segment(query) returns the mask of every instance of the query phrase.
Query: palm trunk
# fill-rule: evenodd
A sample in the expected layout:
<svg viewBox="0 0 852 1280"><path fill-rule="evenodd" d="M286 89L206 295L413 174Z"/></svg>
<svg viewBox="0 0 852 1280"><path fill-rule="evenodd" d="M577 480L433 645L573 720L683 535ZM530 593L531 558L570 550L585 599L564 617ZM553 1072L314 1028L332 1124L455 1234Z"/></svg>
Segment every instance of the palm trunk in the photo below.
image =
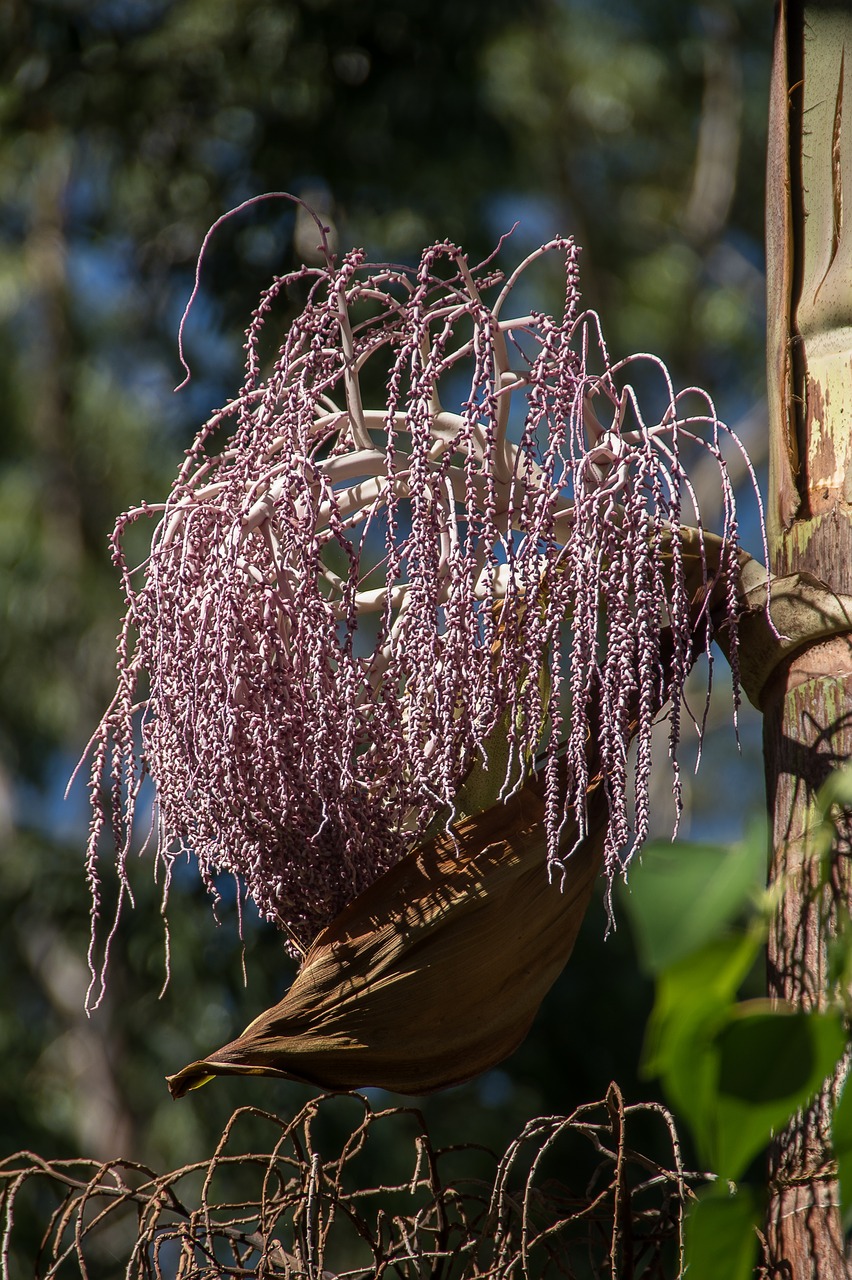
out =
<svg viewBox="0 0 852 1280"><path fill-rule="evenodd" d="M767 202L770 444L768 527L773 573L810 572L840 593L852 591L852 5L782 0L778 7L770 123ZM769 879L786 889L768 943L770 994L806 1009L821 1007L829 997L828 947L852 900L852 814L842 815L829 869L817 865L808 850L808 827L813 797L830 772L852 756L852 645L848 636L839 636L804 647L774 678L764 698L766 775L773 847ZM837 1208L838 1198L830 1141L831 1102L842 1080L828 1080L821 1096L778 1137L771 1158L768 1239L771 1274L801 1280L852 1275Z"/></svg>

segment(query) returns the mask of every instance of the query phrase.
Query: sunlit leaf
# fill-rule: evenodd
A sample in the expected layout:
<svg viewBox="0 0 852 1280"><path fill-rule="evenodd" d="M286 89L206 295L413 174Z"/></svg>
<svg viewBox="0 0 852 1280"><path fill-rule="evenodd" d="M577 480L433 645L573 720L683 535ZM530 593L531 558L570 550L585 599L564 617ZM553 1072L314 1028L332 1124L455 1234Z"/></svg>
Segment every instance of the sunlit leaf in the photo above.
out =
<svg viewBox="0 0 852 1280"><path fill-rule="evenodd" d="M833 1070L846 1042L839 1014L792 1012L772 1008L767 1001L752 1001L735 1008L730 1022L718 1035L717 1171L724 1177L737 1179L773 1136L818 1089Z"/></svg>
<svg viewBox="0 0 852 1280"><path fill-rule="evenodd" d="M624 899L634 927L641 962L647 971L658 972L710 941L741 915L763 882L765 875L765 835L756 830L744 843L729 847L697 844L657 842L646 847L640 863L630 873L630 891Z"/></svg>
<svg viewBox="0 0 852 1280"><path fill-rule="evenodd" d="M686 1220L685 1233L685 1258L689 1280L751 1280L758 1242L755 1230L761 1219L761 1208L755 1192L750 1187L740 1187L734 1194L726 1195L724 1187L717 1184L703 1193L691 1207Z"/></svg>
<svg viewBox="0 0 852 1280"><path fill-rule="evenodd" d="M656 1001L648 1026L642 1067L647 1074L661 1077L669 1100L691 1125L701 1158L712 1165L715 1152L715 1102L717 1087L717 1061L713 1044L715 1035L727 1022L740 985L754 962L761 945L760 936L756 933L717 940L663 972L658 979Z"/></svg>

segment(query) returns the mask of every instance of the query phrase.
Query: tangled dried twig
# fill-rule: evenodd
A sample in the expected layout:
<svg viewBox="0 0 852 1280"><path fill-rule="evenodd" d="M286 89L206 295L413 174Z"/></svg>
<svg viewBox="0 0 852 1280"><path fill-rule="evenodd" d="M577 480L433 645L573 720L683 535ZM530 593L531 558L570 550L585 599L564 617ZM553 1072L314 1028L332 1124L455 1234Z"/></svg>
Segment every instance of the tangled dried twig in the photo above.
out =
<svg viewBox="0 0 852 1280"><path fill-rule="evenodd" d="M333 1109L339 1135L341 1094L318 1097L289 1122L249 1106L238 1109L230 1120L211 1159L160 1175L132 1161L45 1160L26 1152L0 1162L0 1185L5 1215L1 1280L26 1273L34 1262L21 1254L15 1223L29 1193L43 1205L46 1190L60 1199L51 1214L34 1267L36 1277L116 1275L116 1258L128 1280L211 1280L215 1277L255 1277L259 1280L376 1280L384 1276L454 1280L641 1275L649 1280L682 1271L682 1218L690 1186L705 1176L684 1172L672 1118L659 1104L626 1105L614 1084L603 1101L579 1107L570 1117L535 1118L500 1158L478 1146L433 1147L421 1113L412 1107L374 1110L363 1095L346 1095L359 1112L330 1156L327 1122ZM643 1155L636 1145L635 1129L642 1116L658 1123L669 1152L666 1164ZM363 1186L363 1164L385 1151L387 1162L399 1162L404 1139L407 1167L378 1186ZM268 1152L243 1149L243 1129L272 1131L273 1145ZM586 1156L585 1185L573 1188L562 1181L565 1169L578 1169L578 1143Z"/></svg>
<svg viewBox="0 0 852 1280"><path fill-rule="evenodd" d="M724 501L722 577L727 580L728 625L735 636L736 512L722 453L724 429L704 391L678 392L655 356L611 362L596 314L581 311L574 243L556 238L504 278L491 261L475 267L449 242L429 248L416 269L367 262L358 250L277 280L264 294L247 331L246 379L240 394L201 428L166 502L130 510L118 522L113 546L127 598L115 701L95 737L91 781L95 809L87 863L93 898L93 994L109 955L94 955L94 928L102 903L98 859L104 829L113 829L123 902L134 812L145 772L157 785L158 849L168 876L177 853L191 853L214 896L217 876L228 872L300 952L342 908L452 813L459 786L476 762L493 773L494 798L518 788L539 751L548 781L545 823L551 871L565 864L558 836L570 809L584 838L591 688L600 688L605 730L598 745L607 783L606 864L610 879L647 829L651 731L661 681L670 692L672 757L680 731L680 700L694 638L679 535L685 517L701 525L681 453L693 441L715 459ZM510 311L526 267L549 252L564 260L565 304L562 315ZM279 297L300 290L304 302L264 377L260 349ZM129 525L156 516L150 555L141 570L126 561L123 537ZM636 367L657 377L661 403L647 416L632 381ZM626 726L639 703L634 801L629 796ZM567 742L570 789L559 793L557 753ZM669 626L675 643L664 671L659 636ZM504 750L492 759L494 733Z"/></svg>

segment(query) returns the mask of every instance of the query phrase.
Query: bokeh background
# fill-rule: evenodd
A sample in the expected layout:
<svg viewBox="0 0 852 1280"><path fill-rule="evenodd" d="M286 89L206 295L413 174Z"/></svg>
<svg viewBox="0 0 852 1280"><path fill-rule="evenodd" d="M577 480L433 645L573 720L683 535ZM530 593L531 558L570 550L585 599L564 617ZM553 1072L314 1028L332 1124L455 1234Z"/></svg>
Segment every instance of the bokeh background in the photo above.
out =
<svg viewBox="0 0 852 1280"><path fill-rule="evenodd" d="M204 232L221 213L259 191L285 189L301 194L332 221L340 245L363 244L373 258L412 261L430 240L452 238L478 262L517 221L509 253L519 256L559 230L583 245L581 281L588 303L599 310L613 355L652 350L667 360L677 385L705 385L765 475L763 220L764 151L772 8L766 1L610 0L277 0L6 0L0 7L0 579L0 1155L27 1147L46 1155L134 1156L162 1169L208 1155L228 1114L243 1101L290 1114L312 1091L282 1081L223 1080L175 1105L162 1077L230 1037L281 994L291 974L274 931L248 918L241 945L226 888L219 924L190 873L177 880L170 895L171 980L164 994L163 925L148 854L133 868L136 899L114 940L107 999L91 1018L84 1013L89 902L83 860L87 819L85 785L63 789L112 693L114 643L122 602L107 543L117 513L163 494L198 424L240 384L243 330L260 289L306 248L291 207L267 201L217 232L186 334L194 379L180 395L176 335ZM500 1069L424 1103L436 1139L505 1145L527 1119L601 1097L614 1078L630 1100L654 1096L656 1085L637 1074L651 989L639 970L625 917L607 941L601 902L592 907L573 959L547 1000L527 1043ZM758 717L743 709L738 749L724 687L711 708L703 769L689 784L682 835L733 840L764 803ZM664 767L654 812L660 834L671 833L670 784ZM540 278L540 307L558 306L559 278ZM755 508L745 502L744 539L759 554Z"/></svg>

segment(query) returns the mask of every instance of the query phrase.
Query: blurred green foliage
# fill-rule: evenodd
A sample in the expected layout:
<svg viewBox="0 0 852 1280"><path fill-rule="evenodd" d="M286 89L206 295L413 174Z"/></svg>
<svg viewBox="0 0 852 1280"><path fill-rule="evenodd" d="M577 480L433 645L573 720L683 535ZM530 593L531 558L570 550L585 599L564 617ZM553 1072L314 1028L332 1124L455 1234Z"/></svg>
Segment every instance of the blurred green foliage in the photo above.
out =
<svg viewBox="0 0 852 1280"><path fill-rule="evenodd" d="M135 904L114 941L108 998L90 1020L83 1014L88 903L82 861L86 817L79 783L63 807L63 784L112 692L112 648L122 605L106 542L119 510L162 494L196 426L239 381L243 329L261 286L309 248L289 207L266 204L217 233L187 334L194 381L178 398L175 335L204 231L223 210L262 190L285 188L305 195L333 221L340 244L361 243L375 256L409 260L431 239L451 237L481 258L515 221L518 254L560 229L583 244L582 281L589 303L601 311L611 350L657 349L677 379L718 389L722 416L751 415L753 449L761 450L763 139L772 14L763 0L717 3L533 1L413 0L9 0L0 9L0 389L4 408L0 460L0 892L6 923L2 953L3 1148L108 1157L120 1152L166 1166L206 1152L236 1102L290 1110L307 1094L299 1085L259 1080L220 1083L175 1106L161 1078L239 1029L279 997L291 973L276 935L248 919L245 930L246 992L228 885L218 926L189 868L177 875L170 899L172 981L160 1000L164 964L158 890L141 866ZM649 1091L636 1075L653 983L637 966L624 928L604 943L604 912L598 903L531 1036L506 1067L426 1103L438 1143L458 1137L502 1147L529 1116L601 1097L614 1077L632 1097ZM736 769L742 811L759 806L761 784L733 756L730 729L718 770ZM714 820L719 806L695 789L692 810ZM544 278L539 306L554 303L558 283Z"/></svg>
<svg viewBox="0 0 852 1280"><path fill-rule="evenodd" d="M636 934L643 965L656 981L655 1003L648 1023L643 1060L645 1074L661 1079L667 1101L689 1131L701 1166L716 1179L699 1191L686 1219L686 1258L690 1280L712 1280L721 1273L742 1280L753 1274L765 1199L765 1173L755 1162L798 1110L823 1087L847 1047L847 1030L843 994L824 1011L794 1011L748 995L764 953L769 920L779 890L763 891L766 833L757 826L741 845L728 848L705 845L649 846L631 877L631 892L622 895ZM844 1211L849 1219L850 1105L844 1098L835 1112L834 1136L840 1171ZM818 834L831 829L831 806L849 798L850 775L836 774L816 803L814 831ZM818 839L811 856L822 856Z"/></svg>

